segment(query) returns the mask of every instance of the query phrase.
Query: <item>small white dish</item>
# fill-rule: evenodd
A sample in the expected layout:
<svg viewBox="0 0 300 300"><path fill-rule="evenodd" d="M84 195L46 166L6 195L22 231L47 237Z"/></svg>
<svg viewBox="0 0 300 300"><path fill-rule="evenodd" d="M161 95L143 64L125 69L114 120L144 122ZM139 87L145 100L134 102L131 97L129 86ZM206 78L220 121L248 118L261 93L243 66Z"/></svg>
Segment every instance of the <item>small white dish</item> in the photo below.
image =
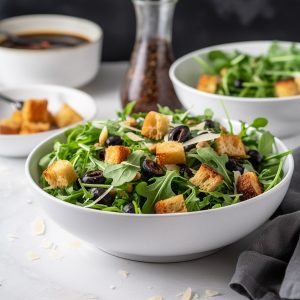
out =
<svg viewBox="0 0 300 300"><path fill-rule="evenodd" d="M256 56L267 52L272 42L270 41L252 41L248 42L242 42L219 45L198 50L190 53L176 60L171 67L169 74L177 95L186 108L191 108L191 111L197 113L203 113L205 108L211 108L215 113L216 117L220 117L224 115L224 110L220 102L223 101L225 106L228 111L230 118L249 122L253 121L256 117L263 117L267 118L269 122L268 129L276 136L283 138L291 137L299 134L300 122L299 112L300 110L300 95L291 97L273 98L245 98L212 94L200 91L195 88L201 73L201 68L197 62L192 57L199 56L205 59L211 50L219 50L229 52L236 50ZM279 45L285 48L290 46L292 42L279 42ZM300 47L299 42L296 46Z"/></svg>
<svg viewBox="0 0 300 300"><path fill-rule="evenodd" d="M61 15L46 15L30 15L14 17L0 21L0 30L6 31L17 34L21 34L41 32L52 32L71 33L86 37L91 42L74 47L42 50L18 49L0 47L0 85L13 86L27 84L49 84L62 85L72 87L80 87L87 83L95 77L99 69L103 37L102 29L96 23L80 18Z"/></svg>
<svg viewBox="0 0 300 300"><path fill-rule="evenodd" d="M40 159L52 150L54 141L58 140L65 141L65 133L59 133L49 138L37 146L31 153L26 162L25 170L26 176L39 204L51 218L66 230L104 251L114 255L129 259L148 262L172 262L188 260L198 258L209 254L242 238L266 222L278 207L286 194L293 174L294 164L292 154L286 158L284 164L284 178L279 184L270 190L256 197L233 205L220 208L196 212L157 215L153 214L140 215L105 212L77 206L58 199L52 196L39 187L39 180L41 173L38 164ZM287 147L279 140L274 139L279 152L288 151ZM239 127L239 122L233 122L235 129Z"/></svg>
<svg viewBox="0 0 300 300"><path fill-rule="evenodd" d="M1 88L0 93L8 96L14 99L22 100L31 99L48 99L48 110L53 113L57 112L63 103L67 103L84 118L84 122L94 118L97 110L95 102L91 96L81 91L72 88L50 85L28 85L12 88ZM0 156L15 157L22 157L27 156L34 147L48 137L65 129L66 128L58 129L50 130L45 132L26 135L10 134L11 135L0 134ZM13 106L5 102L0 99L0 120L10 117L11 113L15 110Z"/></svg>

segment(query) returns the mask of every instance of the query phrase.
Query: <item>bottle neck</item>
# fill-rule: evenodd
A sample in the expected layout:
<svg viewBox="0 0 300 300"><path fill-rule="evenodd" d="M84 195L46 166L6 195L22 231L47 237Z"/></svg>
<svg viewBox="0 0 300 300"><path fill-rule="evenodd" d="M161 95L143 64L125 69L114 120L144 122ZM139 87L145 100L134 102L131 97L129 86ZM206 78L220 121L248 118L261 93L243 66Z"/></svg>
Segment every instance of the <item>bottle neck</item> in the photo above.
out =
<svg viewBox="0 0 300 300"><path fill-rule="evenodd" d="M163 39L171 42L172 36L172 32L173 16L175 7L177 0L133 0L135 8L136 16L136 40L144 40L156 38Z"/></svg>

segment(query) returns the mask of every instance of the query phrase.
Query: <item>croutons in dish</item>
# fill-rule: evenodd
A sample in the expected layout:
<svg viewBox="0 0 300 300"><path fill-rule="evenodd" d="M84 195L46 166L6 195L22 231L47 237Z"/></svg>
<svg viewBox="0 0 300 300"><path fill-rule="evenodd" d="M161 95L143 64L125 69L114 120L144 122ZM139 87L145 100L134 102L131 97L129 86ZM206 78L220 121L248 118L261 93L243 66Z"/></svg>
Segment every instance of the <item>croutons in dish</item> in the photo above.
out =
<svg viewBox="0 0 300 300"><path fill-rule="evenodd" d="M31 99L24 101L23 105L22 110L13 112L10 118L4 119L0 121L0 134L23 134L21 135L43 132L52 129L65 127L74 123L82 121L83 119L80 114L79 114L72 108L68 104L64 103L56 114L54 116L48 109L48 101L45 99Z"/></svg>
<svg viewBox="0 0 300 300"><path fill-rule="evenodd" d="M230 52L225 52L218 50L213 50L208 53L206 58L196 56L195 59L199 64L201 68L201 75L196 86L198 90L208 93L218 94L230 96L259 98L278 97L284 97L300 95L300 51L294 43L287 49L281 47L275 42L273 43L265 54L256 57L238 51Z"/></svg>
<svg viewBox="0 0 300 300"><path fill-rule="evenodd" d="M56 141L51 152L41 159L39 163L42 173L39 185L48 193L62 200L79 206L106 211L124 213L147 214L151 213L160 214L189 212L223 207L247 200L266 192L280 182L283 177L283 161L290 152L276 153L274 149L274 136L263 128L268 124L265 118L256 118L250 126L242 122L240 132L233 132L232 123L227 130L219 122L212 119L213 114L211 110L206 110L203 115L194 116L180 110L173 111L166 107L159 107L158 112L140 113L131 113L134 105L133 101L123 111L118 113L118 120L97 121L80 125L65 132L66 138L64 142Z"/></svg>

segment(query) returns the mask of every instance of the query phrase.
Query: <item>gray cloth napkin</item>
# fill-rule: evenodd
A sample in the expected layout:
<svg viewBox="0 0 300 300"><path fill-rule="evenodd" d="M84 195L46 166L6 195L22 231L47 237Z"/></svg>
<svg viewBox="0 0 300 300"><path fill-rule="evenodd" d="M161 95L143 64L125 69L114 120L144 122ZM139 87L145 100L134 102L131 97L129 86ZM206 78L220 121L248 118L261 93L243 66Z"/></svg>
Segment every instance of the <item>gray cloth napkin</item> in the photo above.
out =
<svg viewBox="0 0 300 300"><path fill-rule="evenodd" d="M293 154L295 161L295 169L290 188L280 207L276 213L276 217L264 225L258 236L253 242L249 249L241 254L238 260L235 272L230 283L230 287L237 292L251 299L260 300L300 299L300 201L300 147Z"/></svg>

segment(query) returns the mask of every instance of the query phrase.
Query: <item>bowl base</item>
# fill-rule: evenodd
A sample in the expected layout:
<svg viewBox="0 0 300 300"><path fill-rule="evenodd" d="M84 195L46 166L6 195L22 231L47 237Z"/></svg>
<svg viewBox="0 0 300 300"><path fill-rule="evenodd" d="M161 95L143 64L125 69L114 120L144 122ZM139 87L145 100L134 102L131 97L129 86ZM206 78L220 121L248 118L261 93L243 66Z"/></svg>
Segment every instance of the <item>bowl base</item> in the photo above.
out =
<svg viewBox="0 0 300 300"><path fill-rule="evenodd" d="M106 250L99 248L95 248L97 249L114 256L130 260L135 261L150 263L169 263L182 262L186 261L195 260L212 254L218 251L223 248L213 249L215 250L213 250L190 254L186 255L170 256L148 256L131 254L125 253Z"/></svg>

